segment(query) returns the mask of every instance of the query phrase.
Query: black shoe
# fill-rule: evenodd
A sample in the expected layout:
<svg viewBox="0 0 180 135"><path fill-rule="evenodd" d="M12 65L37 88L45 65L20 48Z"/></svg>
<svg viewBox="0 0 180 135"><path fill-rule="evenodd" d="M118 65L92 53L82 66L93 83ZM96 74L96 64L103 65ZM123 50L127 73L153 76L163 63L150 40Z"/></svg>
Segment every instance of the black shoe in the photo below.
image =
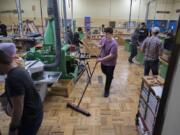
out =
<svg viewBox="0 0 180 135"><path fill-rule="evenodd" d="M128 59L129 63L131 64L135 63L130 59Z"/></svg>
<svg viewBox="0 0 180 135"><path fill-rule="evenodd" d="M104 93L104 97L109 97L109 93Z"/></svg>

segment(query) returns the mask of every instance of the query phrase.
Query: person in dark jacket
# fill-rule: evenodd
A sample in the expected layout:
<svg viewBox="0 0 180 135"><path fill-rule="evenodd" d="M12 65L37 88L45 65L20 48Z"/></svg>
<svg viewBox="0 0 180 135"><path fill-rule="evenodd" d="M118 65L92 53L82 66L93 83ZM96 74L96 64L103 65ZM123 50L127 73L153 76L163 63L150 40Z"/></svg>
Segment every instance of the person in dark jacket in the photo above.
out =
<svg viewBox="0 0 180 135"><path fill-rule="evenodd" d="M146 24L145 23L141 23L139 31L139 35L138 40L139 45L141 45L144 40L145 40L148 35L148 31L146 27Z"/></svg>
<svg viewBox="0 0 180 135"><path fill-rule="evenodd" d="M7 98L8 103L6 112L10 117L11 115L11 121L9 125L9 135L36 135L41 125L43 117L43 108L40 96L37 91L29 74L24 68L18 67L16 63L14 61L16 53L16 49L14 44L12 43L1 43L0 46L0 75L7 75L7 77L5 81L5 94Z"/></svg>
<svg viewBox="0 0 180 135"><path fill-rule="evenodd" d="M67 44L72 44L73 40L73 33L70 27L68 25L67 29L67 33L66 31L64 39Z"/></svg>
<svg viewBox="0 0 180 135"><path fill-rule="evenodd" d="M164 40L164 49L169 51L173 51L172 50L174 44L175 38L172 32L170 31L168 31L167 36Z"/></svg>
<svg viewBox="0 0 180 135"><path fill-rule="evenodd" d="M131 37L131 52L130 56L128 60L130 64L135 62L132 61L134 60L133 59L137 54L138 38L139 38L139 28L136 28L134 32Z"/></svg>
<svg viewBox="0 0 180 135"><path fill-rule="evenodd" d="M72 43L78 47L81 46L79 45L84 43L80 40L80 36L78 32L76 32L73 34L73 38Z"/></svg>

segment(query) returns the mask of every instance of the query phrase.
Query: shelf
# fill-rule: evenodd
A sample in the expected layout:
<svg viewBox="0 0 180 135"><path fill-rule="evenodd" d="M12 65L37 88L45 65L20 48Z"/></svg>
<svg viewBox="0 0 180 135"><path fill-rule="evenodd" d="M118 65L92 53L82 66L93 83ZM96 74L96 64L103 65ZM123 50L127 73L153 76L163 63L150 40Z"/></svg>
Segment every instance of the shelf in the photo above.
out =
<svg viewBox="0 0 180 135"><path fill-rule="evenodd" d="M159 76L146 76L142 78L142 82L140 96L139 100L138 113L138 117L137 117L141 123L142 126L139 127L140 131L140 133L144 132L144 135L147 132L151 134L152 134L154 127L154 125L156 121L157 116L157 112L159 105L163 90L164 79ZM146 132L144 131L142 131L146 129ZM144 113L144 118L143 116Z"/></svg>

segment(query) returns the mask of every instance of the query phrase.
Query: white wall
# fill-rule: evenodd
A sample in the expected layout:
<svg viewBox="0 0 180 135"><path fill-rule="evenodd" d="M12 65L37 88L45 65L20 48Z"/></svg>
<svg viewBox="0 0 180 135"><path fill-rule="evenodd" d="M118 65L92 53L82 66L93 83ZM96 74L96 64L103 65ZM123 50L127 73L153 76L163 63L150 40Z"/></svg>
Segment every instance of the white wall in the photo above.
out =
<svg viewBox="0 0 180 135"><path fill-rule="evenodd" d="M163 19L167 20L172 19L177 20L179 15L180 14L176 13L176 9L179 9L180 5L180 0L158 0L157 2L157 0L153 2L150 6L149 19ZM168 14L157 14L156 11L169 11L172 13Z"/></svg>
<svg viewBox="0 0 180 135"><path fill-rule="evenodd" d="M76 18L80 18L86 16L90 16L96 18L108 18L112 19L117 18L124 19L128 19L129 16L130 0L74 0L74 15ZM132 13L132 18L137 19L138 15L139 4L140 0L134 0L133 0ZM144 6L147 0L141 0L142 1L140 9L141 10L140 15L141 18L144 18L145 14L144 9L145 11L145 6Z"/></svg>
<svg viewBox="0 0 180 135"><path fill-rule="evenodd" d="M36 21L40 21L40 1L38 0L21 0L21 6L23 11L24 9L24 14L23 12L22 16L25 20L26 18L33 19ZM16 9L16 5L15 0L0 0L0 11L11 10L12 10ZM2 19L5 21L11 21L11 23L17 23L17 14L10 13L6 13L4 14L0 14L0 19L4 18ZM46 0L42 0L43 10L44 17L47 17L47 4ZM32 6L34 5L35 7L35 11L32 10Z"/></svg>
<svg viewBox="0 0 180 135"><path fill-rule="evenodd" d="M130 0L74 0L74 14L76 18L80 18L85 16L89 16L97 18L116 18L125 19L127 20L129 16ZM155 18L164 19L176 19L178 18L178 14L174 12L180 7L180 0L156 0L151 4L150 8L149 17L150 18L154 19L155 16ZM137 19L139 15L140 19L145 19L146 5L148 1L148 0L133 0L132 13L132 19ZM154 13L158 10L164 10L169 11L172 13L170 14L158 14ZM141 1L140 9L139 7L140 1Z"/></svg>
<svg viewBox="0 0 180 135"><path fill-rule="evenodd" d="M91 16L91 18L96 20L98 23L98 19L100 22L112 20L118 21L117 20L127 21L129 17L130 0L73 0L74 6L74 18L81 21L82 24L84 16ZM152 19L177 19L179 14L175 13L176 9L180 8L180 0L154 0L156 1L152 3L150 7L149 18ZM26 12L23 15L24 18L28 18L33 19L38 22L40 21L40 17L39 0L21 0L22 5L22 9ZM139 18L142 22L145 18L146 6L148 0L133 0L132 13L132 20L136 20ZM14 9L16 8L15 4L15 0L0 0L0 11L5 10L9 10ZM8 20L11 22L17 20L17 15L11 14L3 14L5 15L0 14L0 19L4 18L2 19ZM47 17L47 0L42 0L43 6L43 11L44 17ZM167 10L171 11L171 14L166 15L162 14L156 14L155 11L157 10ZM71 16L71 9L68 4L69 0L65 0L67 1L67 17L70 18ZM32 5L36 5L36 9L33 13L32 9ZM61 7L59 11L63 11ZM62 0L57 0L61 3ZM139 6L140 1L141 1L141 5Z"/></svg>

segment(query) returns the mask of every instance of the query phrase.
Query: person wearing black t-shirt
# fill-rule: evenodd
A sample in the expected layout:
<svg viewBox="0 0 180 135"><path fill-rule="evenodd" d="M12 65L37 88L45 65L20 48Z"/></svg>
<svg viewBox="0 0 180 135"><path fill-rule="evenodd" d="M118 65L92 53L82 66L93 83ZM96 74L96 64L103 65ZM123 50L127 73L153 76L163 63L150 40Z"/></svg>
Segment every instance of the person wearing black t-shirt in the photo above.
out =
<svg viewBox="0 0 180 135"><path fill-rule="evenodd" d="M42 122L43 116L43 109L40 97L34 85L28 72L23 68L17 66L13 61L14 58L16 54L16 49L14 44L12 43L1 43L0 46L0 74L2 75L6 74L7 76L5 83L5 94L7 98L8 103L6 112L10 117L11 115L11 121L9 127L9 135L36 135L37 132Z"/></svg>

